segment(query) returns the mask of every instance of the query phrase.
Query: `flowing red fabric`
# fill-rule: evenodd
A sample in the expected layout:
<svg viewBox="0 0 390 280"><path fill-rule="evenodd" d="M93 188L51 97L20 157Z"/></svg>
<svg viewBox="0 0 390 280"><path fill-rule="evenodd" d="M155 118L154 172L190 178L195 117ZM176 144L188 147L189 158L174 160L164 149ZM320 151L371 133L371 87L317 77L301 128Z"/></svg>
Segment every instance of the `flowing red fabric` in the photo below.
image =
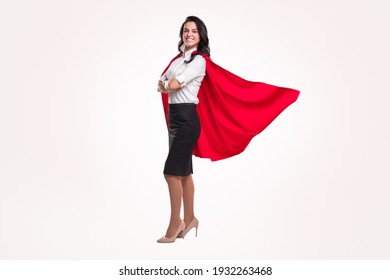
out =
<svg viewBox="0 0 390 280"><path fill-rule="evenodd" d="M199 103L197 107L201 125L201 133L193 152L194 155L203 158L208 158L214 161L225 159L239 154L245 150L252 138L262 131L286 108L298 99L299 91L292 89L270 85L265 83L248 81L228 71L216 64L207 56L203 55L206 61L206 75L203 80L198 95ZM166 120L168 124L168 94L162 92L162 98ZM163 73L165 73L171 64L177 57L175 57L170 63Z"/></svg>

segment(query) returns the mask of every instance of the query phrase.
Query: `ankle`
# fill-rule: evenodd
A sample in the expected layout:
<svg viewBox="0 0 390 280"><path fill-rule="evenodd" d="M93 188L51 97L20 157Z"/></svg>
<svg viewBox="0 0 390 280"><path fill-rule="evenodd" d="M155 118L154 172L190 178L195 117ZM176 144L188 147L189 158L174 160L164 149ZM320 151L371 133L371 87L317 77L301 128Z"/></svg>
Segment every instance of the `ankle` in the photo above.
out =
<svg viewBox="0 0 390 280"><path fill-rule="evenodd" d="M185 216L184 218L184 222L186 223L186 225L192 222L195 218L195 216L193 215L189 216Z"/></svg>
<svg viewBox="0 0 390 280"><path fill-rule="evenodd" d="M178 218L171 218L169 224L171 226L176 226L180 225L181 221L182 221L180 217Z"/></svg>

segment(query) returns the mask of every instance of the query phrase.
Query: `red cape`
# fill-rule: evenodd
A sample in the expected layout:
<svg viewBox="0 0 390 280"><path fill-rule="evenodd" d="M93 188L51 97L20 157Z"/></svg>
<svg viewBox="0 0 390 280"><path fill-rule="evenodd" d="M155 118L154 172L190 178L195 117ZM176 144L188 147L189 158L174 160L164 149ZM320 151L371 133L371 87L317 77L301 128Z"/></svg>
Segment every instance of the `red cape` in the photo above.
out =
<svg viewBox="0 0 390 280"><path fill-rule="evenodd" d="M243 152L253 137L262 131L286 108L298 98L299 91L292 89L275 86L259 82L253 82L245 80L214 63L208 56L202 55L206 60L206 75L203 80L198 95L199 103L197 107L201 125L201 133L193 152L194 155L203 158L209 158L213 161L216 161L234 156ZM168 94L162 92L162 98L166 120L168 120ZM166 72L170 65L177 57L175 57L164 71L163 74Z"/></svg>

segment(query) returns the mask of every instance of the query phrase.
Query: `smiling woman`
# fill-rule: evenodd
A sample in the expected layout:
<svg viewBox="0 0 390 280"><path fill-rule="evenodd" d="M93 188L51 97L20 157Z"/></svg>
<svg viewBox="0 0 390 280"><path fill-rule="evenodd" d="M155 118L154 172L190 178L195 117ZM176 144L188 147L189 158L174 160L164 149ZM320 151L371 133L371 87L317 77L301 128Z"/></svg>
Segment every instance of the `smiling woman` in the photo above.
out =
<svg viewBox="0 0 390 280"><path fill-rule="evenodd" d="M199 221L194 216L194 184L192 176L193 171L192 164L192 153L200 134L200 123L196 107L199 101L197 97L201 83L205 75L206 65L205 58L199 54L209 55L209 51L207 29L204 23L198 17L190 16L182 25L180 31L180 41L178 46L179 54L161 77L158 83L158 91L168 94L169 111L168 118L169 140L169 151L164 170L164 176L169 187L171 206L171 216L169 225L165 236L158 240L159 243L167 243L174 242L177 236L183 237L190 230L195 227L197 231ZM180 217L181 205L182 199L184 206L184 222Z"/></svg>
<svg viewBox="0 0 390 280"><path fill-rule="evenodd" d="M159 239L158 243L167 243L174 242L177 237L184 237L186 233L195 227L197 232L199 223L194 214L194 189L192 161L192 154L215 161L234 156L242 152L253 138L264 129L287 107L297 99L299 91L258 82L249 82L229 72L211 61L207 29L204 23L199 18L192 16L186 19L180 30L180 41L178 45L179 54L172 60L160 78L158 85L158 91L163 93L162 97L168 125L169 137L169 151L164 170L164 175L169 189L171 205L171 216L169 225L165 236ZM180 217L182 200L184 207L184 222Z"/></svg>

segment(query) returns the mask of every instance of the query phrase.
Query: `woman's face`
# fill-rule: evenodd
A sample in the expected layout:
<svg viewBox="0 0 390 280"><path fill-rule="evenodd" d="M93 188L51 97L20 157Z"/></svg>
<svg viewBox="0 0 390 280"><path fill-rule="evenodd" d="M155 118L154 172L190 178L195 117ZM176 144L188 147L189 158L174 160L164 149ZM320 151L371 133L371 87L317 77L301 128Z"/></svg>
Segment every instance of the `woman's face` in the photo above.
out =
<svg viewBox="0 0 390 280"><path fill-rule="evenodd" d="M182 37L185 47L185 50L189 50L197 47L200 41L200 37L195 22L188 22L184 24L184 25Z"/></svg>

